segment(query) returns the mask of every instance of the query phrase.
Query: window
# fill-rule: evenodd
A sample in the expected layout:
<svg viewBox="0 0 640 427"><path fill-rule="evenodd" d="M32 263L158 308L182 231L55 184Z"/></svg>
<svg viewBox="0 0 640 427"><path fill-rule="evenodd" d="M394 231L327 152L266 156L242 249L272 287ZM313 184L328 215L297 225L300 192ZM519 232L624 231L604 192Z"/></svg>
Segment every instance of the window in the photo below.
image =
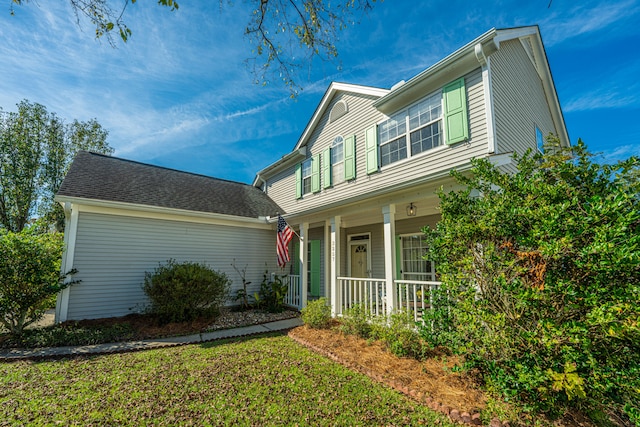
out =
<svg viewBox="0 0 640 427"><path fill-rule="evenodd" d="M415 155L422 152L436 147L442 144L442 117L441 94L438 93L422 101L408 110L411 147L411 155Z"/></svg>
<svg viewBox="0 0 640 427"><path fill-rule="evenodd" d="M302 163L302 194L306 194L311 193L312 189L312 159L308 159Z"/></svg>
<svg viewBox="0 0 640 427"><path fill-rule="evenodd" d="M543 134L541 130L536 126L535 128L536 136L536 140L537 148L540 153L544 153L544 145L545 143Z"/></svg>
<svg viewBox="0 0 640 427"><path fill-rule="evenodd" d="M378 130L379 134L378 139L380 147L380 159L382 166L407 158L406 135L406 112L402 112L390 118L379 125Z"/></svg>
<svg viewBox="0 0 640 427"><path fill-rule="evenodd" d="M413 156L443 144L442 129L442 94L438 92L420 101L408 109L393 116L378 126L378 139L380 147L380 162L382 167L408 157L407 142L407 128L410 145L410 155Z"/></svg>
<svg viewBox="0 0 640 427"><path fill-rule="evenodd" d="M417 235L401 236L400 240L401 246L401 267L402 279L407 280L432 281L436 281L436 275L434 262L424 259L427 249L423 235Z"/></svg>
<svg viewBox="0 0 640 427"><path fill-rule="evenodd" d="M344 173L344 140L342 136L337 136L334 140L331 147L331 162L333 170L332 171L333 185L344 181L345 174Z"/></svg>
<svg viewBox="0 0 640 427"><path fill-rule="evenodd" d="M446 85L440 90L427 96L408 108L392 116L380 124L369 127L365 130L365 140L366 170L367 174L378 172L379 168L435 148L439 146L457 144L464 141L468 141L470 133L465 78L462 77Z"/></svg>

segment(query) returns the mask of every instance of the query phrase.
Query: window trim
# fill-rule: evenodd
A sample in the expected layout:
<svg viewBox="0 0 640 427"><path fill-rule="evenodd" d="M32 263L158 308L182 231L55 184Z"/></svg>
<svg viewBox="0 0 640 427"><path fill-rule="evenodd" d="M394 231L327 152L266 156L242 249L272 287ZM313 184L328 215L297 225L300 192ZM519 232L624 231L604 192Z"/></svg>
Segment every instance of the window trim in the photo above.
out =
<svg viewBox="0 0 640 427"><path fill-rule="evenodd" d="M309 158L304 160L301 164L301 182L302 196L312 193L312 174L313 176L312 167L312 162L313 158ZM308 180L308 192L305 185L305 184L305 180ZM308 175L305 175L305 168L308 168Z"/></svg>
<svg viewBox="0 0 640 427"><path fill-rule="evenodd" d="M341 135L337 135L333 140L331 144L330 155L331 172L332 180L332 186L339 184L346 181L345 172L345 138ZM340 162L334 162L334 147L337 147L336 142L338 138L342 141L338 144L342 146L342 154ZM339 164L342 166L341 171L343 173L337 174L334 168Z"/></svg>
<svg viewBox="0 0 640 427"><path fill-rule="evenodd" d="M393 114L386 116L381 120L376 123L376 133L378 156L378 165L380 170L385 169L389 166L401 163L421 155L446 146L446 138L443 92L443 87L432 92ZM409 110L424 101L437 95L440 94L440 114L439 118L431 121L412 130L410 128L410 119ZM436 123L438 121L442 121L440 137L440 145L414 154L411 149L411 140L410 142L411 133ZM405 123L405 132L393 139L380 144L380 135L379 130L381 125L392 118L400 115L404 116ZM401 159L385 164L382 163L382 156L381 147L395 141L399 140L403 135L405 139L405 147L407 151L407 156Z"/></svg>

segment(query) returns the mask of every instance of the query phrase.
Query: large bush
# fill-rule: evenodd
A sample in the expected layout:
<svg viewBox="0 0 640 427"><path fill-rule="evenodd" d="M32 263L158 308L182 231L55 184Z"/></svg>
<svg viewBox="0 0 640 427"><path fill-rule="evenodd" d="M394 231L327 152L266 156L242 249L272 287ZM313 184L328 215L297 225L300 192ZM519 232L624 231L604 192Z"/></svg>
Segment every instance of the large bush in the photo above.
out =
<svg viewBox="0 0 640 427"><path fill-rule="evenodd" d="M18 233L0 230L0 321L5 328L15 335L20 335L25 327L41 319L44 313L49 307L51 297L74 282L64 283L64 279L71 273L64 275L60 274L63 245L62 235L57 233L38 234L29 229L25 229Z"/></svg>
<svg viewBox="0 0 640 427"><path fill-rule="evenodd" d="M454 173L458 181L468 187L463 191L440 194L442 219L435 230L425 230L431 250L430 257L436 261L446 290L452 299L449 311L452 323L439 338L448 337L449 344L465 356L469 366L479 369L491 388L531 409L557 413L568 407L578 407L585 410L595 419L606 416L608 408L623 412L636 424L640 424L640 267L640 162L635 158L613 165L596 164L582 142L569 149L561 149L552 139L545 153L514 158L518 169L515 174L502 173L485 160L474 160L470 176ZM469 196L479 191L480 197Z"/></svg>
<svg viewBox="0 0 640 427"><path fill-rule="evenodd" d="M161 264L153 273L149 272L145 273L143 289L150 301L149 310L150 314L155 315L162 323L188 321L193 320L199 317L214 317L218 315L221 307L228 298L231 283L225 273L213 270L204 264L191 262L178 263L174 260L168 260L165 264Z"/></svg>

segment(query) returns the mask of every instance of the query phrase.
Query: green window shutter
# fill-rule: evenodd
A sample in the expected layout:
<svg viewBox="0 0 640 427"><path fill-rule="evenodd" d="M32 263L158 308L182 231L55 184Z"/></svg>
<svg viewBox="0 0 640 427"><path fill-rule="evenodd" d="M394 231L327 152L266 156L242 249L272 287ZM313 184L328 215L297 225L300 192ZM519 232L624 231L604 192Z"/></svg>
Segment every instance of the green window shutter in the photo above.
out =
<svg viewBox="0 0 640 427"><path fill-rule="evenodd" d="M344 141L343 150L344 156L344 176L345 180L350 180L355 178L355 135L347 137Z"/></svg>
<svg viewBox="0 0 640 427"><path fill-rule="evenodd" d="M292 240L292 250L290 254L290 258L292 262L292 272L291 274L295 275L299 275L300 273L299 250L299 239L298 241L297 238Z"/></svg>
<svg viewBox="0 0 640 427"><path fill-rule="evenodd" d="M464 141L469 138L466 95L465 82L463 77L447 85L443 88L444 118L446 137L446 142L448 145Z"/></svg>
<svg viewBox="0 0 640 427"><path fill-rule="evenodd" d="M366 130L365 137L365 141L366 163L367 175L378 171L378 158L377 135L377 126L375 125Z"/></svg>
<svg viewBox="0 0 640 427"><path fill-rule="evenodd" d="M401 280L402 278L402 240L401 236L396 236L395 256L396 258L396 280Z"/></svg>
<svg viewBox="0 0 640 427"><path fill-rule="evenodd" d="M321 255L320 244L320 240L312 240L309 242L311 251L310 258L310 295L318 297L320 296L320 283L321 261L320 257Z"/></svg>
<svg viewBox="0 0 640 427"><path fill-rule="evenodd" d="M332 173L331 162L331 148L329 147L323 151L321 158L322 164L322 172L323 188L329 188L332 184L332 178L331 171Z"/></svg>
<svg viewBox="0 0 640 427"><path fill-rule="evenodd" d="M312 193L316 193L320 191L320 155L315 155L312 159L311 187Z"/></svg>
<svg viewBox="0 0 640 427"><path fill-rule="evenodd" d="M299 199L302 197L302 165L301 163L296 166L296 170L295 174L296 178L296 198Z"/></svg>

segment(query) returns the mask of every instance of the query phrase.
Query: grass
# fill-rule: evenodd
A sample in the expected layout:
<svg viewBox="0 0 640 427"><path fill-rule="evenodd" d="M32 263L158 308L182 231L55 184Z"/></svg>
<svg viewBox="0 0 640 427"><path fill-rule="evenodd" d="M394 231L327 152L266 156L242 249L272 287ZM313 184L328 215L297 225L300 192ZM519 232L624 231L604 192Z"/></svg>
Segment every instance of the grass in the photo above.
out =
<svg viewBox="0 0 640 427"><path fill-rule="evenodd" d="M140 352L39 362L0 363L0 425L216 425L388 425L426 425L455 426L444 417L390 389L311 352L283 334Z"/></svg>

